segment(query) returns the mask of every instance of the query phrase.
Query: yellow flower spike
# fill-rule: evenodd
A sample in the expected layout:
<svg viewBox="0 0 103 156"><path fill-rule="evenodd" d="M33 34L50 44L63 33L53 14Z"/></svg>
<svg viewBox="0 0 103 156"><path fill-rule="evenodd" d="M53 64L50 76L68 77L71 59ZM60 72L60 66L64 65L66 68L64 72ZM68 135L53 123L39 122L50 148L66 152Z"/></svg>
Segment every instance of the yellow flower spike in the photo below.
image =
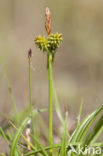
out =
<svg viewBox="0 0 103 156"><path fill-rule="evenodd" d="M46 38L44 36L40 36L39 34L39 36L34 39L36 40L34 40L36 45L41 49L39 50L48 51L48 47L47 49L48 45L48 43Z"/></svg>
<svg viewBox="0 0 103 156"><path fill-rule="evenodd" d="M56 52L57 48L58 48L60 43L63 39L62 38L62 34L57 33L55 34L50 34L46 39L44 36L40 36L40 35L37 37L36 38L34 41L35 41L35 43L40 49L41 50L44 52L44 51L48 53L51 53L52 54L52 58L54 59L54 55Z"/></svg>
<svg viewBox="0 0 103 156"><path fill-rule="evenodd" d="M62 34L56 33L57 34L53 34L49 35L47 40L49 45L49 50L51 53L55 53L57 49L58 48L60 43L62 40Z"/></svg>

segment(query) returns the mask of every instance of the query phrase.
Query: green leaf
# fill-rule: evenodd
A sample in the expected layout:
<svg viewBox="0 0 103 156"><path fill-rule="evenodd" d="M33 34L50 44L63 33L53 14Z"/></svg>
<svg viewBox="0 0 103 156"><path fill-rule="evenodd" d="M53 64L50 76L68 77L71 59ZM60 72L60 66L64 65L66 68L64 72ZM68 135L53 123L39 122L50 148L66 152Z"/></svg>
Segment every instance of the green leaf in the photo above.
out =
<svg viewBox="0 0 103 156"><path fill-rule="evenodd" d="M53 144L55 145L51 146L44 147L45 150L56 149L60 149L61 148L61 144ZM40 153L41 151L41 149L38 149L38 150L30 152L29 152L23 156L28 156ZM66 144L66 146L71 145L75 146L81 143L79 142L75 143L70 143Z"/></svg>
<svg viewBox="0 0 103 156"><path fill-rule="evenodd" d="M10 147L10 141L9 143L8 137L5 133L1 127L0 128L0 133L1 135L5 140Z"/></svg>
<svg viewBox="0 0 103 156"><path fill-rule="evenodd" d="M77 128L80 124L80 122L82 111L83 101L82 99L79 112L78 117L78 121Z"/></svg>
<svg viewBox="0 0 103 156"><path fill-rule="evenodd" d="M41 144L36 137L31 135L31 136L34 141L36 145L37 143L38 148L41 149L41 154L42 152L44 156L48 156L48 154L45 149Z"/></svg>
<svg viewBox="0 0 103 156"><path fill-rule="evenodd" d="M62 124L64 123L64 120L61 113L58 100L55 87L54 86L53 78L52 77L53 86L52 84L53 97L54 102L56 110L56 112L58 116L58 117Z"/></svg>
<svg viewBox="0 0 103 156"><path fill-rule="evenodd" d="M10 152L10 156L14 156L15 154L16 149L19 138L21 135L23 130L27 123L32 117L34 114L39 113L36 111L34 111L27 117L26 118L21 125L17 131L15 136L13 140ZM35 148L34 147L34 149L35 149Z"/></svg>
<svg viewBox="0 0 103 156"><path fill-rule="evenodd" d="M91 132L88 134L84 142L85 145L89 145L92 141L93 144L93 139L96 138L103 132L103 115L102 115L95 125ZM99 135L98 134L99 132Z"/></svg>
<svg viewBox="0 0 103 156"><path fill-rule="evenodd" d="M92 113L82 122L80 126L78 126L72 135L69 140L69 142L78 142L82 141L85 136L91 125L95 120L99 114L103 111L103 104L102 106L97 109L97 110Z"/></svg>
<svg viewBox="0 0 103 156"><path fill-rule="evenodd" d="M67 126L68 116L66 112L66 119L64 123L64 130L61 144L61 151L60 156L66 156L66 138L67 130Z"/></svg>

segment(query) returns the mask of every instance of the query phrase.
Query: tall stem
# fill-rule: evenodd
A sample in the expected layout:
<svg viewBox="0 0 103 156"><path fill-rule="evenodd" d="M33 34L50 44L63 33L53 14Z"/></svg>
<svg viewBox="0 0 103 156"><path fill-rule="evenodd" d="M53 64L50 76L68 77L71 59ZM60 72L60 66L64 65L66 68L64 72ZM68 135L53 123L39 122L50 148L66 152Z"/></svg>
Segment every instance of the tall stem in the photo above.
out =
<svg viewBox="0 0 103 156"><path fill-rule="evenodd" d="M53 142L52 129L52 56L49 52L48 57L48 75L49 89L49 145L51 146ZM49 155L52 155L52 152L50 152L51 154Z"/></svg>
<svg viewBox="0 0 103 156"><path fill-rule="evenodd" d="M31 58L29 58L29 99L30 111L32 111L32 101L31 88Z"/></svg>
<svg viewBox="0 0 103 156"><path fill-rule="evenodd" d="M27 57L29 58L29 108L31 113L32 111L32 94L31 91L32 93L31 88L31 57ZM34 120L33 116L32 119L29 120L27 124L30 126L31 124L32 126L32 131L33 129L34 131L33 127L34 129L34 124L33 120L34 122L33 118ZM30 149L29 143L28 145L29 149ZM31 130L31 128L29 126L30 130ZM29 137L31 140L30 136L29 134ZM33 135L34 133L34 132L33 130ZM30 122L30 123L29 124L29 122Z"/></svg>

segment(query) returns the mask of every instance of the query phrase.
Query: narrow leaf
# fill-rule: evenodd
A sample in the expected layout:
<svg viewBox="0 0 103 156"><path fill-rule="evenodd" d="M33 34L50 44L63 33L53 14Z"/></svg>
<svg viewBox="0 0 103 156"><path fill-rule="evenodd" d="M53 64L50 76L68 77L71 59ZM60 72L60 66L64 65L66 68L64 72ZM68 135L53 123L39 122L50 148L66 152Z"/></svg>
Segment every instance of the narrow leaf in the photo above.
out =
<svg viewBox="0 0 103 156"><path fill-rule="evenodd" d="M91 125L95 120L99 114L103 111L103 104L102 106L97 109L97 110L92 113L82 122L80 126L78 126L72 135L69 140L69 142L78 142L82 141L85 136Z"/></svg>
<svg viewBox="0 0 103 156"><path fill-rule="evenodd" d="M33 115L37 113L37 111L33 111L23 122L17 131L15 136L13 140L10 152L10 156L14 156L15 154L15 152L19 138L21 135L23 130L27 123L32 117Z"/></svg>
<svg viewBox="0 0 103 156"><path fill-rule="evenodd" d="M64 130L62 140L61 147L61 151L60 156L66 156L66 138L67 130L67 126L68 116L66 112L66 119L64 123Z"/></svg>

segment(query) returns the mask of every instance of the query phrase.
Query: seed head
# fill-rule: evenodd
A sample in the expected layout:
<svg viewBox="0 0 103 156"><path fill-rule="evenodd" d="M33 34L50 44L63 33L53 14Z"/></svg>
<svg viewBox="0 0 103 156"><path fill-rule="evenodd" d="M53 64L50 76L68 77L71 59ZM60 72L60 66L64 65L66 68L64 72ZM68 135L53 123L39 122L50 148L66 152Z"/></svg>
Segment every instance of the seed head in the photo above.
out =
<svg viewBox="0 0 103 156"><path fill-rule="evenodd" d="M43 36L38 35L40 36L36 37L35 41L34 39L36 45L40 48L40 50L44 51L48 51L48 46L47 39Z"/></svg>
<svg viewBox="0 0 103 156"><path fill-rule="evenodd" d="M52 53L55 53L57 49L58 48L60 43L62 40L62 34L56 33L57 34L53 34L49 35L46 39L44 36L40 36L39 34L38 38L37 36L35 40L34 40L36 45L40 48L40 50Z"/></svg>
<svg viewBox="0 0 103 156"><path fill-rule="evenodd" d="M57 34L52 34L48 36L48 48L50 52L55 53L57 49L58 48L60 43L63 39L62 38L62 34L56 33Z"/></svg>

